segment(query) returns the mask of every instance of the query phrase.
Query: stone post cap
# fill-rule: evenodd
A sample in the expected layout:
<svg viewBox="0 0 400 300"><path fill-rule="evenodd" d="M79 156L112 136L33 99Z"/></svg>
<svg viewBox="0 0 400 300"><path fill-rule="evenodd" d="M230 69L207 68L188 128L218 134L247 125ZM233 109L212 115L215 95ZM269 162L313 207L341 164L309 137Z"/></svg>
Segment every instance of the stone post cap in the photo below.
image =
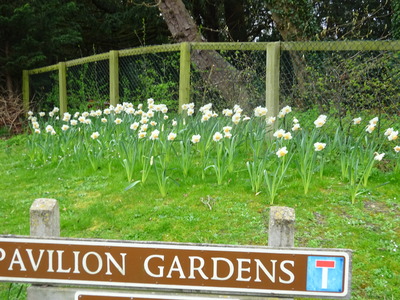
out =
<svg viewBox="0 0 400 300"><path fill-rule="evenodd" d="M293 208L280 206L273 206L271 207L270 208L270 219L274 221L275 224L280 224L293 223L295 220L295 211Z"/></svg>
<svg viewBox="0 0 400 300"><path fill-rule="evenodd" d="M58 205L57 201L56 199L44 198L37 198L33 203L30 208L30 210L50 210L54 209L54 207Z"/></svg>

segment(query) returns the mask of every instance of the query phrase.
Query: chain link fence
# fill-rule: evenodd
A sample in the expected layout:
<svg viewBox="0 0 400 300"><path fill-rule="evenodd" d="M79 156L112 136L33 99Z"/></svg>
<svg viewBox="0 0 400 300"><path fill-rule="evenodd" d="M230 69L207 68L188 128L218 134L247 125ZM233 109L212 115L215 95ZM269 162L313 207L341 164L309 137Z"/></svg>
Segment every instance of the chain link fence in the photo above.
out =
<svg viewBox="0 0 400 300"><path fill-rule="evenodd" d="M303 110L308 110L342 117L352 115L356 116L363 112L376 115L385 114L390 118L400 115L400 42L378 41L374 42L340 42L280 43L280 60L279 95L280 107L287 105ZM198 108L207 103L213 103L216 110L231 108L236 104L241 105L249 114L255 107L265 105L266 93L266 77L267 43L195 43L190 45L190 102L194 102ZM165 45L119 51L118 67L119 81L119 102L143 103L148 98L154 98L157 102L167 104L170 109L177 111L180 88L180 45ZM96 57L67 62L67 85L68 111L106 107L110 102L110 78L109 55L106 53ZM58 103L58 73L53 70L42 73L33 70L30 76L30 105L31 109L48 109Z"/></svg>
<svg viewBox="0 0 400 300"><path fill-rule="evenodd" d="M198 107L212 102L214 109L221 111L226 108L231 108L237 104L249 111L256 107L265 105L266 55L266 50L222 50L202 50L203 54L198 54L194 49L191 54L192 60L191 85L191 100ZM216 63L212 62L206 66L198 65L196 56L200 55L211 57L219 56L223 59L224 63Z"/></svg>
<svg viewBox="0 0 400 300"><path fill-rule="evenodd" d="M30 87L30 92L31 98L29 99L30 105L30 109L33 111L39 111L43 110L48 111L52 110L53 107L59 105L59 88L58 84L59 80L57 70L47 71L47 72L31 74L29 79Z"/></svg>
<svg viewBox="0 0 400 300"><path fill-rule="evenodd" d="M376 42L361 43L357 47L346 47L351 44L345 42L337 43L319 43L319 49L309 50L282 51L280 67L280 102L282 106L289 105L301 110L310 112L315 118L320 114L324 114L334 117L339 120L340 124L330 123L330 126L345 126L355 118L361 118L367 121L377 117L381 120L377 132L381 131L385 127L398 126L398 116L400 116L400 52L398 48L378 41ZM309 46L315 48L315 42ZM308 48L306 43L303 48Z"/></svg>
<svg viewBox="0 0 400 300"><path fill-rule="evenodd" d="M104 109L107 105L109 101L109 64L108 60L100 60L94 62L86 63L67 67L67 90L68 108L73 111L79 110L81 111L94 108L97 109Z"/></svg>
<svg viewBox="0 0 400 300"><path fill-rule="evenodd" d="M124 56L119 58L119 80L120 102L131 102L136 104L145 102L149 98L154 98L157 102L161 102L172 108L176 108L179 96L179 52L161 52L130 56Z"/></svg>

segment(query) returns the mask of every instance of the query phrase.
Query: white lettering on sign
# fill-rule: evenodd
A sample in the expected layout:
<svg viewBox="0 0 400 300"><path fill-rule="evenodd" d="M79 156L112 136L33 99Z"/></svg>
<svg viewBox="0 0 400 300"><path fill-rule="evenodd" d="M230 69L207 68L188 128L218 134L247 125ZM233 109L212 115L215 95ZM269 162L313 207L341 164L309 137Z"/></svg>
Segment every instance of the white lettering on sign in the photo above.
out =
<svg viewBox="0 0 400 300"><path fill-rule="evenodd" d="M252 276L244 278L242 273L245 272L250 272L250 266L249 266L246 268L244 268L243 264L245 263L250 264L251 262L251 260L249 259L245 259L239 258L237 259L238 265L238 276L237 281L250 281Z"/></svg>
<svg viewBox="0 0 400 300"><path fill-rule="evenodd" d="M164 275L163 276L164 267L162 266L158 266L158 274L156 274L150 271L149 266L148 266L151 259L156 258L158 258L164 261L164 256L162 255L151 255L147 257L144 262L144 267L145 271L149 276L157 278L159 277L163 277Z"/></svg>
<svg viewBox="0 0 400 300"><path fill-rule="evenodd" d="M180 279L184 279L186 278L183 272L183 270L179 259L178 256L175 256L168 273L167 278L172 278L172 272L179 272L179 277Z"/></svg>
<svg viewBox="0 0 400 300"><path fill-rule="evenodd" d="M209 279L202 270L205 264L205 262L203 258L202 257L194 256L189 256L190 266L190 274L188 278L191 279L196 279L195 275L195 271L197 271L203 279L207 280L208 279ZM199 262L199 266L195 266L195 262L197 261Z"/></svg>
<svg viewBox="0 0 400 300"><path fill-rule="evenodd" d="M20 267L20 271L26 271L25 265L24 264L20 253L18 249L16 249L13 256L9 267L9 268L7 269L12 271L15 264L19 265Z"/></svg>
<svg viewBox="0 0 400 300"><path fill-rule="evenodd" d="M58 264L57 273L70 273L71 268L65 269L63 269L63 255L64 251L62 250L58 250L56 251L58 255L58 262L59 262Z"/></svg>
<svg viewBox="0 0 400 300"><path fill-rule="evenodd" d="M35 262L35 259L32 253L32 249L27 249L26 251L28 254L29 259L34 271L37 271L43 256L43 253L46 251L42 249L41 248L39 252L40 252L39 256Z"/></svg>
<svg viewBox="0 0 400 300"><path fill-rule="evenodd" d="M13 252L8 265L8 271L17 271L26 272L30 270L38 271L40 267L47 267L47 273L72 273L79 274L83 271L88 274L93 275L103 272L107 275L113 275L113 272L117 271L122 275L126 275L126 253L119 253L121 259L118 259L108 252L106 252L102 255L93 251L82 254L80 251L73 251L73 263L68 266L64 259L66 255L65 250L49 250L41 249L34 251L31 249L25 249L20 251L17 247ZM4 249L0 248L0 261L5 261L7 257L7 253ZM88 262L90 259L90 267Z"/></svg>
<svg viewBox="0 0 400 300"><path fill-rule="evenodd" d="M261 282L267 280L274 284L277 280L283 284L290 284L294 282L295 278L293 271L295 265L294 261L288 260L281 261L278 265L277 260L268 260L263 262L259 259L239 258L234 262L224 257L212 257L208 263L212 265L211 270L211 274L206 274L204 268L207 262L202 257L196 256L190 256L186 257L189 261L189 269L185 270L182 266L179 256L174 256L170 264L165 263L165 256L155 254L147 257L144 261L144 269L147 275L154 278L163 278L161 277L171 278L176 274L181 279L197 279L196 274L205 280L225 281L231 279L235 272L237 273L235 280L248 282L252 280L255 282ZM255 276L253 279L251 274L252 266L255 270Z"/></svg>
<svg viewBox="0 0 400 300"><path fill-rule="evenodd" d="M6 253L4 249L0 248L0 261L3 261L6 256Z"/></svg>
<svg viewBox="0 0 400 300"><path fill-rule="evenodd" d="M281 283L286 284L290 284L294 282L295 278L295 277L292 271L291 271L285 267L286 264L290 264L293 268L294 266L294 261L286 260L285 260L281 262L280 267L283 272L287 275L289 276L289 280L283 280L280 276L279 280Z"/></svg>

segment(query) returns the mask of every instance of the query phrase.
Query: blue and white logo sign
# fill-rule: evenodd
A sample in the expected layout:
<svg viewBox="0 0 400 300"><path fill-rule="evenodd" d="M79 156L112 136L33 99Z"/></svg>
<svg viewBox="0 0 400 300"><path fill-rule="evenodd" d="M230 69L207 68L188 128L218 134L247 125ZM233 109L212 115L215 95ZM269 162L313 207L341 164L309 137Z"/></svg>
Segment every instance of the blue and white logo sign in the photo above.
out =
<svg viewBox="0 0 400 300"><path fill-rule="evenodd" d="M343 292L344 264L344 258L342 257L311 256L308 257L307 272L307 284L306 288L308 291Z"/></svg>

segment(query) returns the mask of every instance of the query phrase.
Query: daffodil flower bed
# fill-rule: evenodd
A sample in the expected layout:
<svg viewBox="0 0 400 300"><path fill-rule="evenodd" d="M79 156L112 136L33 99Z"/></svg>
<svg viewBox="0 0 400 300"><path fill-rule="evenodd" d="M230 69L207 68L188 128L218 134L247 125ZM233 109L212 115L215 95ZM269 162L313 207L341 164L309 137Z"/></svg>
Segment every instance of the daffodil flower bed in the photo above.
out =
<svg viewBox="0 0 400 300"><path fill-rule="evenodd" d="M350 120L347 127L339 127L334 133L326 130L326 123L335 121L322 114L314 120L299 120L289 106L283 107L277 116L269 116L266 107L258 107L247 116L239 105L225 109L220 113L214 111L211 103L196 109L193 103L182 105L183 114L168 114L168 106L155 103L154 99L148 99L146 103L135 106L131 103L125 103L104 109L87 112L65 113L58 117L59 109L55 108L49 113L40 112L36 114L29 112L30 135L28 144L30 161L42 164L52 162L61 167L83 168L88 165L96 172L104 170L111 172L112 166L118 166L126 175L128 189L140 184L145 186L150 174L154 174L162 197L167 196L169 183L179 182L183 185L189 177L203 178L213 176L217 185L229 184L231 176L235 176L248 183L249 189L257 194L265 192L268 203L273 204L289 173L292 179L301 180L306 195L315 175L324 176L324 168L331 165L338 170L337 177L347 184L352 203L368 184L368 180L377 164L384 162L392 172L398 172L400 151L397 128L390 127L382 131L377 130L380 120L375 117L365 121L360 117Z"/></svg>

